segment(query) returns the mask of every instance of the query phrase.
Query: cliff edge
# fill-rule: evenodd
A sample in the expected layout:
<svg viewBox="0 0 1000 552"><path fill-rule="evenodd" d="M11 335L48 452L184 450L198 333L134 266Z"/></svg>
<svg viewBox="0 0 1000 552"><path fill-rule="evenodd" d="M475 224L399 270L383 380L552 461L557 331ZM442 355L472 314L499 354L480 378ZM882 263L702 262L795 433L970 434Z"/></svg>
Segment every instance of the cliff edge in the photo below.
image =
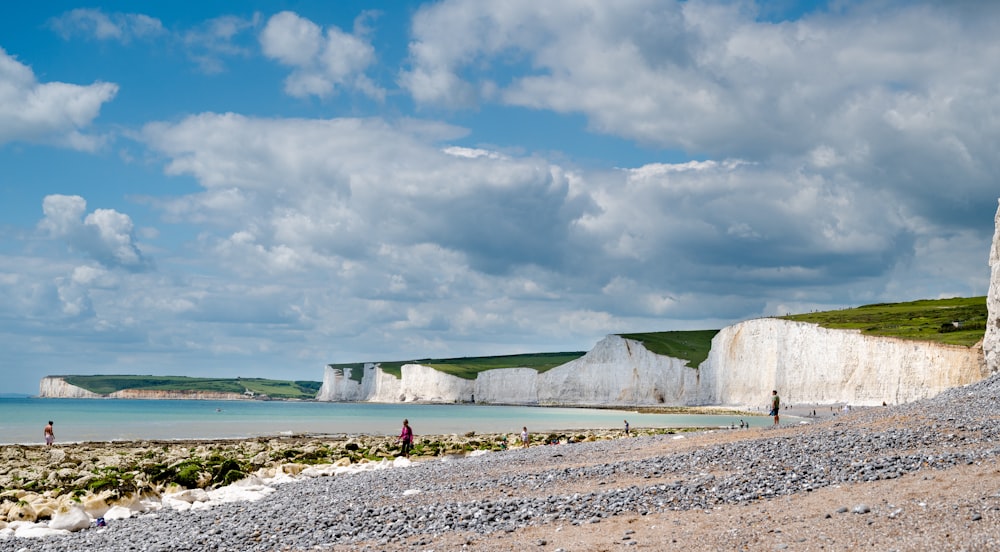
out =
<svg viewBox="0 0 1000 552"><path fill-rule="evenodd" d="M987 301L988 316L986 330L983 343L983 350L986 364L990 372L994 373L1000 370L1000 205L995 216L995 231L988 262L991 269L991 277Z"/></svg>

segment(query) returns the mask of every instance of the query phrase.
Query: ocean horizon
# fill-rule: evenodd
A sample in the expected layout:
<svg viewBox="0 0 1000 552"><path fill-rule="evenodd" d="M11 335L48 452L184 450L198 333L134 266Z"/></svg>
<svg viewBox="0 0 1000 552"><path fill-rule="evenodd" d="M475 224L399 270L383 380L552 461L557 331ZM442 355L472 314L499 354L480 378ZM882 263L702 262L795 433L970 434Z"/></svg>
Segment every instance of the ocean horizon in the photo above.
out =
<svg viewBox="0 0 1000 552"><path fill-rule="evenodd" d="M464 404L354 403L303 401L134 400L130 399L60 399L29 397L0 397L0 444L41 444L43 428L49 420L54 422L56 443L103 441L229 439L300 435L395 435L404 418L409 419L416 434L517 433L526 425L534 433L586 429L623 429L625 419L635 428L731 427L743 420L754 426L765 426L771 423L768 417L718 414L651 414L622 409L575 408L534 406L501 406Z"/></svg>

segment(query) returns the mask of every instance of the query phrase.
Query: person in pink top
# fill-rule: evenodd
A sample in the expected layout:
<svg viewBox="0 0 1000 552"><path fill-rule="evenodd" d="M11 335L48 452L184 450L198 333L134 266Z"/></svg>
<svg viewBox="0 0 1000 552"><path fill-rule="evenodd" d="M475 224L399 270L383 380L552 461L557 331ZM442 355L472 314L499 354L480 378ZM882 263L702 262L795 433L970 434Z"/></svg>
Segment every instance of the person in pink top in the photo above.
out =
<svg viewBox="0 0 1000 552"><path fill-rule="evenodd" d="M398 439L401 444L401 455L404 457L408 457L409 453L412 448L413 438L413 434L412 429L409 424L408 419L404 419L402 429Z"/></svg>

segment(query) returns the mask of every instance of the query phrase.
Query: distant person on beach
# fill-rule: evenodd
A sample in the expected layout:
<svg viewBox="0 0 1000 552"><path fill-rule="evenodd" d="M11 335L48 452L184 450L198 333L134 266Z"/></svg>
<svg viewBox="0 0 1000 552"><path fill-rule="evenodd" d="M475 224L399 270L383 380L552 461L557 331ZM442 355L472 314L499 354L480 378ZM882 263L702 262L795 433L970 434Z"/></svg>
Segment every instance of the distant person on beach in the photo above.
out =
<svg viewBox="0 0 1000 552"><path fill-rule="evenodd" d="M528 447L530 444L530 436L526 427L526 426L522 428L521 436L521 440L523 447Z"/></svg>
<svg viewBox="0 0 1000 552"><path fill-rule="evenodd" d="M779 426L780 399L776 390L773 390L771 400L771 409L769 415L774 417L774 426Z"/></svg>
<svg viewBox="0 0 1000 552"><path fill-rule="evenodd" d="M401 455L404 457L408 457L409 453L412 448L413 438L413 431L409 424L408 419L404 419L402 428L398 439L401 444Z"/></svg>
<svg viewBox="0 0 1000 552"><path fill-rule="evenodd" d="M624 432L625 436L629 436L630 434L630 428L628 420L624 420Z"/></svg>
<svg viewBox="0 0 1000 552"><path fill-rule="evenodd" d="M46 445L49 446L53 445L54 441L54 437L53 422L48 420L48 425L44 429L44 437Z"/></svg>

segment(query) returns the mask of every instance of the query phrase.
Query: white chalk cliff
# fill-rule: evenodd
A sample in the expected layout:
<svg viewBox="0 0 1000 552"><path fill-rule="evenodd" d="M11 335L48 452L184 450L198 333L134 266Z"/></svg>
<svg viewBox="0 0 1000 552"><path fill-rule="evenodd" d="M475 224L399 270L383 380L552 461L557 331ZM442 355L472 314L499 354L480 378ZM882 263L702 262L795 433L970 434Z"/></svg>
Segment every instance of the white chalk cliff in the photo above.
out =
<svg viewBox="0 0 1000 552"><path fill-rule="evenodd" d="M47 376L40 379L39 392L39 397L44 398L102 398L102 396L77 386L68 383L60 376Z"/></svg>
<svg viewBox="0 0 1000 552"><path fill-rule="evenodd" d="M984 363L981 349L885 337L866 336L857 331L828 329L814 324L766 318L747 321L724 328L713 340L708 358L701 366L702 402L706 404L765 405L771 389L778 390L785 403L847 403L858 405L898 404L931 397L946 389L979 381L989 375Z"/></svg>
<svg viewBox="0 0 1000 552"><path fill-rule="evenodd" d="M611 405L680 405L696 403L699 399L698 371L688 366L686 361L652 353L638 342L610 334L583 357L540 374L535 370L527 367L488 370L480 373L475 380L467 380L440 372L428 366L409 364L402 366L402 379L383 372L376 364L366 364L361 382L351 379L351 368L341 369L327 366L317 400L325 401L422 402L473 402L485 404L564 405L598 406Z"/></svg>
<svg viewBox="0 0 1000 552"><path fill-rule="evenodd" d="M986 330L983 343L983 350L987 367L992 373L1000 369L1000 206L995 217L995 231L988 262L991 269L991 277L987 301L988 314Z"/></svg>

